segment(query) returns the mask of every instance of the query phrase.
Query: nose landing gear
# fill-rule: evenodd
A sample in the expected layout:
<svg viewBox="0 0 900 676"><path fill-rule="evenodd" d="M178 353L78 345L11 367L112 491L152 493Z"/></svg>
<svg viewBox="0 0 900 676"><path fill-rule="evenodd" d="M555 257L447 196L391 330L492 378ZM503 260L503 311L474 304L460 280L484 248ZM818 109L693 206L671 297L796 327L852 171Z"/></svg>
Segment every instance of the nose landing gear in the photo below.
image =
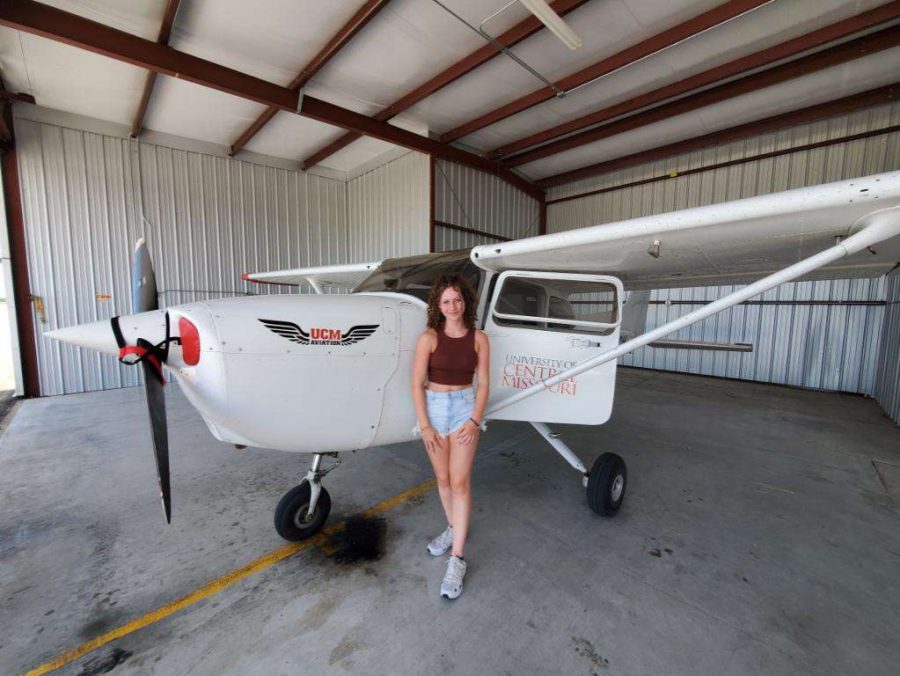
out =
<svg viewBox="0 0 900 676"><path fill-rule="evenodd" d="M330 512L331 504L330 495L321 483L322 478L338 466L341 462L336 453L314 454L311 467L303 481L284 495L275 509L274 520L275 529L282 538L289 541L301 541L313 536L321 530ZM325 470L321 468L322 458L326 455L333 457L336 462Z"/></svg>

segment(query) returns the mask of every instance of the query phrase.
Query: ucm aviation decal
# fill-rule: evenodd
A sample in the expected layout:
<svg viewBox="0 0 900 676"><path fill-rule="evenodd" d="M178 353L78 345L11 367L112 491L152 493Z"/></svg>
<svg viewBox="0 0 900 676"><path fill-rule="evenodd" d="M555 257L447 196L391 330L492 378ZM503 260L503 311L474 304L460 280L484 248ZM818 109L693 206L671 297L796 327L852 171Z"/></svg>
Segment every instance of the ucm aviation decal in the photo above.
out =
<svg viewBox="0 0 900 676"><path fill-rule="evenodd" d="M380 325L361 325L353 326L345 332L340 329L313 327L308 334L299 326L291 322L266 319L257 319L271 331L293 342L303 345L317 345L348 346L359 342L371 336Z"/></svg>

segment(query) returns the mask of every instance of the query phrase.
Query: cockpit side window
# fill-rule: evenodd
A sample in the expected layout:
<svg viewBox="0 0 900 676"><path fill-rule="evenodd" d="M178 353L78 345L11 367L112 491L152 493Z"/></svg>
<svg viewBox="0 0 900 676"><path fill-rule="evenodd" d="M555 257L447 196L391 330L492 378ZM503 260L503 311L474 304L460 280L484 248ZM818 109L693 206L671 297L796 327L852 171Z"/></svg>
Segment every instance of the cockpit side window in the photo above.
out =
<svg viewBox="0 0 900 676"><path fill-rule="evenodd" d="M459 274L468 278L478 294L480 294L484 272L472 263L466 251L389 260L382 263L378 270L365 279L355 288L353 292L394 292L408 294L425 301L435 279L442 274Z"/></svg>

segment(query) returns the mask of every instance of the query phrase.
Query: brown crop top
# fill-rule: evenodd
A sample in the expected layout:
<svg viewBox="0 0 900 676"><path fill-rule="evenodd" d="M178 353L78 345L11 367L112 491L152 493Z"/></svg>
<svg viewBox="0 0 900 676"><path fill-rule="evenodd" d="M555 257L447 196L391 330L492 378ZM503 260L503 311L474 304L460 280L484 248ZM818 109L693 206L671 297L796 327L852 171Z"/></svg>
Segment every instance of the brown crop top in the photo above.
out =
<svg viewBox="0 0 900 676"><path fill-rule="evenodd" d="M448 385L468 385L472 384L477 362L477 355L475 351L475 329L470 329L463 337L455 338L447 336L443 329L436 330L438 342L436 349L431 353L428 366L428 380L434 383Z"/></svg>

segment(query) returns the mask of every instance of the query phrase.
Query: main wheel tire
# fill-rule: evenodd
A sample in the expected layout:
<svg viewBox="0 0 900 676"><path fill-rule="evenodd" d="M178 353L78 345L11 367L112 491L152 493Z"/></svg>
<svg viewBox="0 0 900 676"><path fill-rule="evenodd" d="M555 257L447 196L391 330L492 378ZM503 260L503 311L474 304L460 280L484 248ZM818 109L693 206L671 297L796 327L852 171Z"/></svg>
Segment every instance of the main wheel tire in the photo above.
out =
<svg viewBox="0 0 900 676"><path fill-rule="evenodd" d="M330 512L331 504L330 497L326 489L322 488L317 505L311 517L306 517L311 496L311 488L309 482L304 481L286 493L279 502L274 513L274 522L275 528L279 535L286 540L294 542L304 540L318 533L323 526Z"/></svg>
<svg viewBox="0 0 900 676"><path fill-rule="evenodd" d="M624 499L627 482L627 470L624 460L615 453L604 453L596 459L590 471L586 490L588 503L591 509L600 516L613 516L619 509Z"/></svg>

